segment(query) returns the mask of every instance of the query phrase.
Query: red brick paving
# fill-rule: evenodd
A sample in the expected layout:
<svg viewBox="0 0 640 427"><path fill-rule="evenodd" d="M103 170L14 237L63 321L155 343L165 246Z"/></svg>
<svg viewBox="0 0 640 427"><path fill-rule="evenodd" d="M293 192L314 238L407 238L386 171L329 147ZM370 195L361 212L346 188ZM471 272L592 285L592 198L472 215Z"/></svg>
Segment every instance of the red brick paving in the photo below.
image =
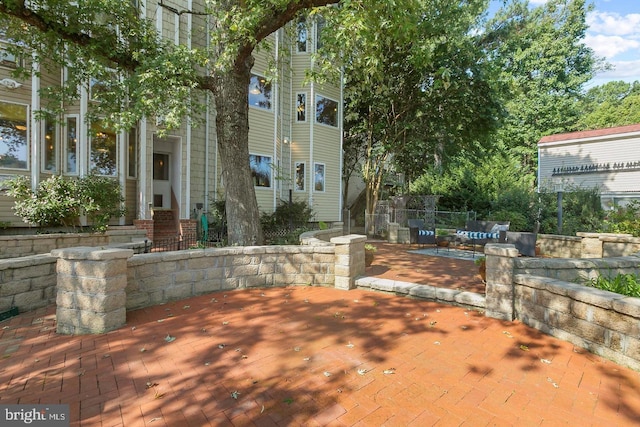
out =
<svg viewBox="0 0 640 427"><path fill-rule="evenodd" d="M101 336L63 336L55 334L54 307L21 314L0 324L0 404L27 403L69 403L73 426L430 426L540 426L631 426L640 423L640 374L517 323L486 318L480 313L437 303L360 290L346 291L312 287L243 290L217 293L129 312L126 327ZM443 286L478 286L473 262L417 258L417 263L403 263L402 248L382 248L368 273L382 266L385 274L414 278L415 270L428 274L431 285L442 275Z"/></svg>

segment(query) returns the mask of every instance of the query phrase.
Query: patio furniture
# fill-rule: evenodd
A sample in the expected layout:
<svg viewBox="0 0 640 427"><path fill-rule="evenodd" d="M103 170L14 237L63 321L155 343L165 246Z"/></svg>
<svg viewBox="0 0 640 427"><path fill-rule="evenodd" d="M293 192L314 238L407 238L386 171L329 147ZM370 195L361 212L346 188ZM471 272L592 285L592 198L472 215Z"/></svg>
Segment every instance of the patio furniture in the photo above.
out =
<svg viewBox="0 0 640 427"><path fill-rule="evenodd" d="M481 221L473 220L467 222L464 230L456 230L456 243L458 244L471 243L473 254L474 257L476 245L483 246L490 241L496 241L499 243L506 243L507 236L507 232L510 222Z"/></svg>
<svg viewBox="0 0 640 427"><path fill-rule="evenodd" d="M436 243L436 238L434 230L428 230L424 229L424 221L420 219L410 219L408 220L410 239L410 243L423 245Z"/></svg>

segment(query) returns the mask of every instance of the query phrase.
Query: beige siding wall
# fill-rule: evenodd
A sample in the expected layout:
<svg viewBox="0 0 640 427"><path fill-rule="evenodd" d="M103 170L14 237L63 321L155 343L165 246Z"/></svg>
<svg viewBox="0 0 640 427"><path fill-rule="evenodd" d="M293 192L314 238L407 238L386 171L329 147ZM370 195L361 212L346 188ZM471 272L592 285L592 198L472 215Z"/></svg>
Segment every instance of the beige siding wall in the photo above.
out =
<svg viewBox="0 0 640 427"><path fill-rule="evenodd" d="M602 138L596 138L589 140L576 140L565 142L547 143L539 146L539 173L541 185L549 184L553 189L553 183L562 181L565 188L575 186L586 188L598 187L603 195L603 200L616 195L623 197L625 193L631 193L640 194L640 135L636 134L622 137L613 135ZM563 168L573 168L577 171L570 173L554 174L554 169L557 171ZM598 172L593 171L594 165L598 165Z"/></svg>

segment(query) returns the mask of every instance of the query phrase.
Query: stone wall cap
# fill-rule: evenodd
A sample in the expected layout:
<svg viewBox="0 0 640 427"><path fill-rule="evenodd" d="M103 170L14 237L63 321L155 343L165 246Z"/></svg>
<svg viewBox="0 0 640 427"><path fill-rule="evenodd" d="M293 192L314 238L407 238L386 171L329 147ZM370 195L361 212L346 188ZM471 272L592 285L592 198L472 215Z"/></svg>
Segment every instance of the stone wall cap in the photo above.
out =
<svg viewBox="0 0 640 427"><path fill-rule="evenodd" d="M485 255L494 255L510 257L516 257L520 254L513 244L507 244L489 243L485 245L484 250Z"/></svg>
<svg viewBox="0 0 640 427"><path fill-rule="evenodd" d="M355 243L364 242L367 240L367 236L365 235L350 234L350 235L341 236L335 237L330 239L330 242L336 244L348 244Z"/></svg>
<svg viewBox="0 0 640 427"><path fill-rule="evenodd" d="M74 247L70 248L56 249L51 252L51 255L59 258L70 259L104 260L120 259L125 258L125 259L133 257L134 251L130 249L110 248L82 247Z"/></svg>

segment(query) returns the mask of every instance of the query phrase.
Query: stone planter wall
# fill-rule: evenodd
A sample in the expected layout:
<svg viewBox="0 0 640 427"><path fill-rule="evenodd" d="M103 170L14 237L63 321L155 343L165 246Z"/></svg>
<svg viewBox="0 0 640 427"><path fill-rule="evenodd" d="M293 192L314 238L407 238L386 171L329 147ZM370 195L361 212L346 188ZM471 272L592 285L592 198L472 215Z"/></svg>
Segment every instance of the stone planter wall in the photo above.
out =
<svg viewBox="0 0 640 427"><path fill-rule="evenodd" d="M7 259L0 259L0 312L4 312L14 307L18 308L19 312L30 311L53 304L56 298L56 285L57 281L56 268L57 258L47 254L45 255L36 255L19 258Z"/></svg>
<svg viewBox="0 0 640 427"><path fill-rule="evenodd" d="M143 242L146 237L145 231L136 229L132 227L115 227L104 233L71 233L45 234L0 236L0 259L16 258L33 255L48 254L55 249L75 247L92 247L103 246L126 243L135 243Z"/></svg>
<svg viewBox="0 0 640 427"><path fill-rule="evenodd" d="M599 272L614 275L618 273L640 274L640 256L634 256L594 259L540 259L518 258L518 254L513 245L490 244L485 247L487 263L486 315L492 317L507 320L517 319L530 326L569 342L628 367L640 370L640 298L633 298L585 286L576 282L581 279L593 277Z"/></svg>

